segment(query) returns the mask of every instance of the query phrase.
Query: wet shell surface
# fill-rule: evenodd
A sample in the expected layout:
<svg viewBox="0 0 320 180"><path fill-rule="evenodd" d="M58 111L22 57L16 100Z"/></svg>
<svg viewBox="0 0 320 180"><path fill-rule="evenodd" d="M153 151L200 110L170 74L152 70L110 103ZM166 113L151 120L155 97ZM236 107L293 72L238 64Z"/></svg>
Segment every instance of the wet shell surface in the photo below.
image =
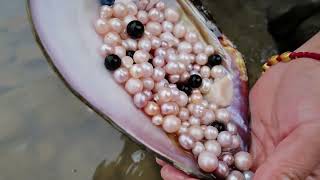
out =
<svg viewBox="0 0 320 180"><path fill-rule="evenodd" d="M213 173L207 173L200 169L196 159L190 151L186 151L179 145L177 137L165 133L162 128L154 125L157 119L146 115L142 110L136 107L130 94L126 92L122 85L116 82L112 72L107 72L103 64L103 58L99 53L103 40L92 26L99 16L100 2L93 0L71 0L67 1L59 0L29 0L28 5L36 36L38 41L48 58L49 62L74 94L117 128L138 143L155 153L158 157L171 163L176 167L193 176L205 179L217 179ZM227 71L227 75L222 78L217 77L222 74L218 67L210 71L214 83L208 87L201 87L201 91L206 92L205 99L209 102L219 105L220 108L225 107L230 114L230 121L237 126L225 126L231 133L236 128L240 136L240 150L247 151L249 144L250 135L248 123L248 97L247 76L244 62L241 55L227 38L217 28L212 17L199 0L161 0L168 6L177 10L181 16L182 21L195 31L199 36L202 42L213 46L216 51L223 57L222 67ZM159 0L150 0L148 6L152 7ZM115 3L122 2L126 4L133 0L116 0ZM202 135L212 136L212 133ZM193 152L200 151L194 148ZM219 117L224 117L222 112ZM198 149L204 148L199 145ZM165 26L170 29L170 25ZM221 167L226 167L222 163ZM175 81L173 76L171 80Z"/></svg>

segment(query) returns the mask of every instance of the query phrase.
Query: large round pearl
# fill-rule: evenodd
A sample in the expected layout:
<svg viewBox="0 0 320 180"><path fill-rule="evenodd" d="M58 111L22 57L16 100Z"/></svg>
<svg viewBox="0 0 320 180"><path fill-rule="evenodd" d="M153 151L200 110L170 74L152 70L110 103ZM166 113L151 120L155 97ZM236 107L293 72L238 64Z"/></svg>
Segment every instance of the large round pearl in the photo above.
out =
<svg viewBox="0 0 320 180"><path fill-rule="evenodd" d="M196 125L200 126L200 119L193 116L191 116L188 121L191 125Z"/></svg>
<svg viewBox="0 0 320 180"><path fill-rule="evenodd" d="M114 46L115 46L121 43L121 39L119 35L120 34L118 34L114 32L110 32L106 34L104 38L104 42L109 45Z"/></svg>
<svg viewBox="0 0 320 180"><path fill-rule="evenodd" d="M145 11L139 11L137 15L137 18L141 23L146 24L147 24L149 20L148 15L149 14Z"/></svg>
<svg viewBox="0 0 320 180"><path fill-rule="evenodd" d="M143 82L142 84L141 80L133 78L131 78L126 82L125 87L125 88L129 94L133 94L132 95L142 91L143 89Z"/></svg>
<svg viewBox="0 0 320 180"><path fill-rule="evenodd" d="M220 132L217 138L217 140L223 148L227 148L231 146L232 144L232 136L230 132L226 131L221 131L223 132Z"/></svg>
<svg viewBox="0 0 320 180"><path fill-rule="evenodd" d="M230 114L227 109L220 109L216 111L216 117L218 121L226 124L227 123L230 121Z"/></svg>
<svg viewBox="0 0 320 180"><path fill-rule="evenodd" d="M228 176L229 172L230 171L228 166L225 162L219 161L219 164L216 170L215 169L215 174L216 174L220 177L224 178Z"/></svg>
<svg viewBox="0 0 320 180"><path fill-rule="evenodd" d="M155 84L152 78L148 77L150 78L146 78L142 80L143 82L144 89L147 90L151 91L154 87Z"/></svg>
<svg viewBox="0 0 320 180"><path fill-rule="evenodd" d="M228 154L224 154L222 157L222 161L223 161L229 166L233 165L234 161L234 158L232 154L230 153L226 153Z"/></svg>
<svg viewBox="0 0 320 180"><path fill-rule="evenodd" d="M130 70L130 74L133 78L137 78L137 79L143 76L143 70L141 64L135 64L130 68L129 72Z"/></svg>
<svg viewBox="0 0 320 180"><path fill-rule="evenodd" d="M136 107L141 108L142 108L148 103L147 98L147 97L144 93L140 92L140 93L135 94L133 98L133 101L136 106Z"/></svg>
<svg viewBox="0 0 320 180"><path fill-rule="evenodd" d="M235 165L238 169L242 171L246 171L250 169L253 163L253 161L252 156L247 152L241 151L235 154Z"/></svg>
<svg viewBox="0 0 320 180"><path fill-rule="evenodd" d="M201 42L196 42L193 46L193 52L196 54L202 53L204 51L205 47L203 43Z"/></svg>
<svg viewBox="0 0 320 180"><path fill-rule="evenodd" d="M181 38L185 36L186 32L186 27L181 23L179 23L175 25L173 30L173 34L174 34L176 38Z"/></svg>
<svg viewBox="0 0 320 180"><path fill-rule="evenodd" d="M184 41L180 43L179 43L178 47L178 51L181 53L191 53L192 51L192 45L188 42Z"/></svg>
<svg viewBox="0 0 320 180"><path fill-rule="evenodd" d="M189 110L187 108L181 107L183 108L180 108L179 116L178 117L183 121L187 121L189 119L190 113L189 115Z"/></svg>
<svg viewBox="0 0 320 180"><path fill-rule="evenodd" d="M254 176L254 173L251 171L247 171L243 172L243 173L245 180L253 180Z"/></svg>
<svg viewBox="0 0 320 180"><path fill-rule="evenodd" d="M95 26L96 32L100 34L101 35L103 35L110 31L110 27L111 29L110 25L105 21L107 20L102 19L98 19L95 24Z"/></svg>
<svg viewBox="0 0 320 180"><path fill-rule="evenodd" d="M205 151L205 149L204 145L200 142L196 142L195 146L193 147L192 151L195 156L198 156L201 152Z"/></svg>
<svg viewBox="0 0 320 180"><path fill-rule="evenodd" d="M168 115L170 116L165 116L164 119L162 126L164 130L168 133L173 133L178 131L181 125L181 120L175 116L173 115Z"/></svg>
<svg viewBox="0 0 320 180"><path fill-rule="evenodd" d="M128 13L127 7L122 3L117 3L113 5L113 16L117 18L121 18L125 17Z"/></svg>
<svg viewBox="0 0 320 180"><path fill-rule="evenodd" d="M113 11L112 7L111 7L107 5L103 5L105 6L101 6L100 13L100 18L107 19L111 17L113 13Z"/></svg>
<svg viewBox="0 0 320 180"><path fill-rule="evenodd" d="M162 57L157 56L153 58L152 62L155 67L163 67L165 63L164 58Z"/></svg>
<svg viewBox="0 0 320 180"><path fill-rule="evenodd" d="M186 134L182 134L180 135L178 140L180 145L185 149L188 150L192 149L195 145L195 139L191 136Z"/></svg>
<svg viewBox="0 0 320 180"><path fill-rule="evenodd" d="M149 39L145 38L144 38L140 40L139 39L138 47L139 49L145 51L145 52L149 52L151 49L151 41Z"/></svg>
<svg viewBox="0 0 320 180"><path fill-rule="evenodd" d="M191 125L193 126L189 127L188 132L188 134L192 136L195 140L200 141L203 139L204 135L204 133L201 127L196 125Z"/></svg>
<svg viewBox="0 0 320 180"><path fill-rule="evenodd" d="M179 112L179 108L177 104L173 102L166 102L168 103L163 103L161 106L161 111L162 115L177 115Z"/></svg>
<svg viewBox="0 0 320 180"><path fill-rule="evenodd" d="M172 32L174 27L174 26L171 22L167 21L163 21L165 22L162 22L162 27L163 31Z"/></svg>
<svg viewBox="0 0 320 180"><path fill-rule="evenodd" d="M168 9L165 9L164 15L166 20L171 22L174 23L178 22L180 18L180 15L177 10L175 10L171 8L166 8Z"/></svg>
<svg viewBox="0 0 320 180"><path fill-rule="evenodd" d="M160 112L160 108L158 104L154 102L150 102L152 101L148 102L144 109L144 111L147 115L152 116L158 115Z"/></svg>
<svg viewBox="0 0 320 180"><path fill-rule="evenodd" d="M171 74L169 75L176 74L177 74L178 70L179 72L179 67L177 63L175 62L171 62L173 61L169 62L168 62L165 67L166 73Z"/></svg>
<svg viewBox="0 0 320 180"><path fill-rule="evenodd" d="M162 28L160 23L151 21L149 22L148 22L146 26L146 30L151 33L151 34L155 36L159 36L162 32Z"/></svg>
<svg viewBox="0 0 320 180"><path fill-rule="evenodd" d="M129 16L130 15L131 15L135 16L138 12L138 8L136 4L132 2L130 2L126 4Z"/></svg>
<svg viewBox="0 0 320 180"><path fill-rule="evenodd" d="M208 56L206 54L202 53L201 53L197 55L196 58L196 62L197 64L202 66L206 64L207 64L208 60Z"/></svg>
<svg viewBox="0 0 320 180"><path fill-rule="evenodd" d="M216 128L212 126L208 126L205 131L204 134L206 139L211 140L212 140L216 139L219 133L217 129L218 128Z"/></svg>
<svg viewBox="0 0 320 180"><path fill-rule="evenodd" d="M221 65L216 65L218 66L214 66L211 70L211 77L214 78L221 78L225 76L226 74L227 73L225 68Z"/></svg>
<svg viewBox="0 0 320 180"><path fill-rule="evenodd" d="M213 111L211 110L205 110L203 115L201 119L202 124L208 125L212 123L212 121L213 123L215 119L215 115Z"/></svg>
<svg viewBox="0 0 320 180"><path fill-rule="evenodd" d="M159 99L159 103L161 103L170 102L173 98L172 92L171 92L170 88L163 88L161 89L160 89L158 93Z"/></svg>
<svg viewBox="0 0 320 180"><path fill-rule="evenodd" d="M198 157L198 162L199 166L203 171L208 172L213 172L218 166L218 160L216 156L212 153L212 152L204 151L200 153Z"/></svg>
<svg viewBox="0 0 320 180"><path fill-rule="evenodd" d="M122 46L116 46L114 49L114 54L115 54L121 58L125 57L126 55L126 49Z"/></svg>
<svg viewBox="0 0 320 180"><path fill-rule="evenodd" d="M240 147L241 141L239 136L237 135L233 135L232 138L232 143L231 147L232 149L236 149Z"/></svg>
<svg viewBox="0 0 320 180"><path fill-rule="evenodd" d="M114 53L114 48L112 46L105 44L103 44L100 48L100 53L102 57L106 57L106 56Z"/></svg>
<svg viewBox="0 0 320 180"><path fill-rule="evenodd" d="M210 55L214 54L214 50L215 51L213 46L212 45L208 45L205 49L204 51L206 55L210 56Z"/></svg>
<svg viewBox="0 0 320 180"><path fill-rule="evenodd" d="M154 69L152 77L154 80L158 82L162 80L163 79L164 79L166 72L165 74L165 70L159 67L158 67L154 68Z"/></svg>
<svg viewBox="0 0 320 180"><path fill-rule="evenodd" d="M239 171L234 171L236 170L233 171L228 175L226 180L245 180L243 174Z"/></svg>
<svg viewBox="0 0 320 180"><path fill-rule="evenodd" d="M157 115L152 117L152 122L153 124L158 126L161 125L162 125L163 121L163 117L161 115Z"/></svg>
<svg viewBox="0 0 320 180"><path fill-rule="evenodd" d="M186 41L188 41L190 43L196 43L198 40L198 34L197 33L193 31L190 31L186 33L185 36Z"/></svg>
<svg viewBox="0 0 320 180"><path fill-rule="evenodd" d="M123 68L118 68L114 73L114 77L116 82L121 83L125 83L129 78L129 73L127 69L122 67Z"/></svg>
<svg viewBox="0 0 320 180"><path fill-rule="evenodd" d="M119 33L122 31L123 25L121 20L117 18L113 18L108 21L108 22L112 30L113 31Z"/></svg>
<svg viewBox="0 0 320 180"><path fill-rule="evenodd" d="M215 140L209 140L207 141L206 141L204 145L206 149L206 151L214 153L217 157L220 155L222 150L220 144Z"/></svg>

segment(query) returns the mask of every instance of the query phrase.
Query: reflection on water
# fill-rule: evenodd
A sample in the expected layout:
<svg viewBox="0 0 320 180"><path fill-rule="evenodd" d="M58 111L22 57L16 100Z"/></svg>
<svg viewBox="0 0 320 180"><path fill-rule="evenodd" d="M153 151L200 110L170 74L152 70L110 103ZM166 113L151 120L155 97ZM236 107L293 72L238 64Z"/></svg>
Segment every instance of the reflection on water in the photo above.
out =
<svg viewBox="0 0 320 180"><path fill-rule="evenodd" d="M159 167L155 164L154 159L151 155L143 151L136 145L123 136L89 109L70 93L48 66L42 54L34 41L26 14L24 2L20 0L0 1L0 132L0 180L30 179L63 180L92 179L96 180L119 179L159 179ZM248 60L250 77L258 77L260 61L271 54L274 50L270 37L266 35L265 24L262 11L265 5L263 1L245 2L238 0L210 1L204 1L210 6L225 32L235 41ZM239 7L238 11L234 11L234 7Z"/></svg>

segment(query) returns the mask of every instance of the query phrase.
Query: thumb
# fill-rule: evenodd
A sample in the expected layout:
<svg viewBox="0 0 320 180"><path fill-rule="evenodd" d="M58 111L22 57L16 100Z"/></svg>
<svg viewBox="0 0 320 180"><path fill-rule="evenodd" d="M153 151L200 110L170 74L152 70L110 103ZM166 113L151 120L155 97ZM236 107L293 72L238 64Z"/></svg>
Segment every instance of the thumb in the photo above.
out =
<svg viewBox="0 0 320 180"><path fill-rule="evenodd" d="M319 122L310 123L312 122L299 126L277 145L275 151L270 154L267 159L257 170L254 179L255 180L304 180L314 169L320 162L320 126Z"/></svg>

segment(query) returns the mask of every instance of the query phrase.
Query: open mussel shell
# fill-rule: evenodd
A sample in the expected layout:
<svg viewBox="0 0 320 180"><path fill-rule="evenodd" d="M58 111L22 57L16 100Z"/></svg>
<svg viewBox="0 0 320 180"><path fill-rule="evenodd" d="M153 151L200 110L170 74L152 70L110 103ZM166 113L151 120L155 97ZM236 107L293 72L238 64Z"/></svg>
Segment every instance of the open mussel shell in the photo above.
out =
<svg viewBox="0 0 320 180"><path fill-rule="evenodd" d="M49 62L56 71L60 77L75 95L121 131L130 137L136 142L142 145L153 152L159 157L171 163L176 167L193 176L205 179L215 179L215 175L204 173L198 168L197 163L192 154L185 151L171 138L161 129L153 125L150 120L141 110L136 108L132 102L131 98L123 88L114 81L112 74L106 71L103 65L103 58L99 55L98 50L103 40L98 36L93 27L93 22L98 16L100 3L96 0L29 0L28 3L31 21L34 28L36 37L44 52L47 56ZM247 78L245 66L241 55L218 29L215 25L212 18L208 12L201 4L200 0L163 0L170 6L176 8L183 14L183 19L198 31L202 35L202 40L209 44L214 45L224 57L224 65L230 73L230 77L233 83L233 98L232 103L228 108L231 113L232 121L238 125L239 132L242 139L242 144L241 148L246 150L249 142L248 115L248 98ZM115 0L117 1L129 1L131 0Z"/></svg>

